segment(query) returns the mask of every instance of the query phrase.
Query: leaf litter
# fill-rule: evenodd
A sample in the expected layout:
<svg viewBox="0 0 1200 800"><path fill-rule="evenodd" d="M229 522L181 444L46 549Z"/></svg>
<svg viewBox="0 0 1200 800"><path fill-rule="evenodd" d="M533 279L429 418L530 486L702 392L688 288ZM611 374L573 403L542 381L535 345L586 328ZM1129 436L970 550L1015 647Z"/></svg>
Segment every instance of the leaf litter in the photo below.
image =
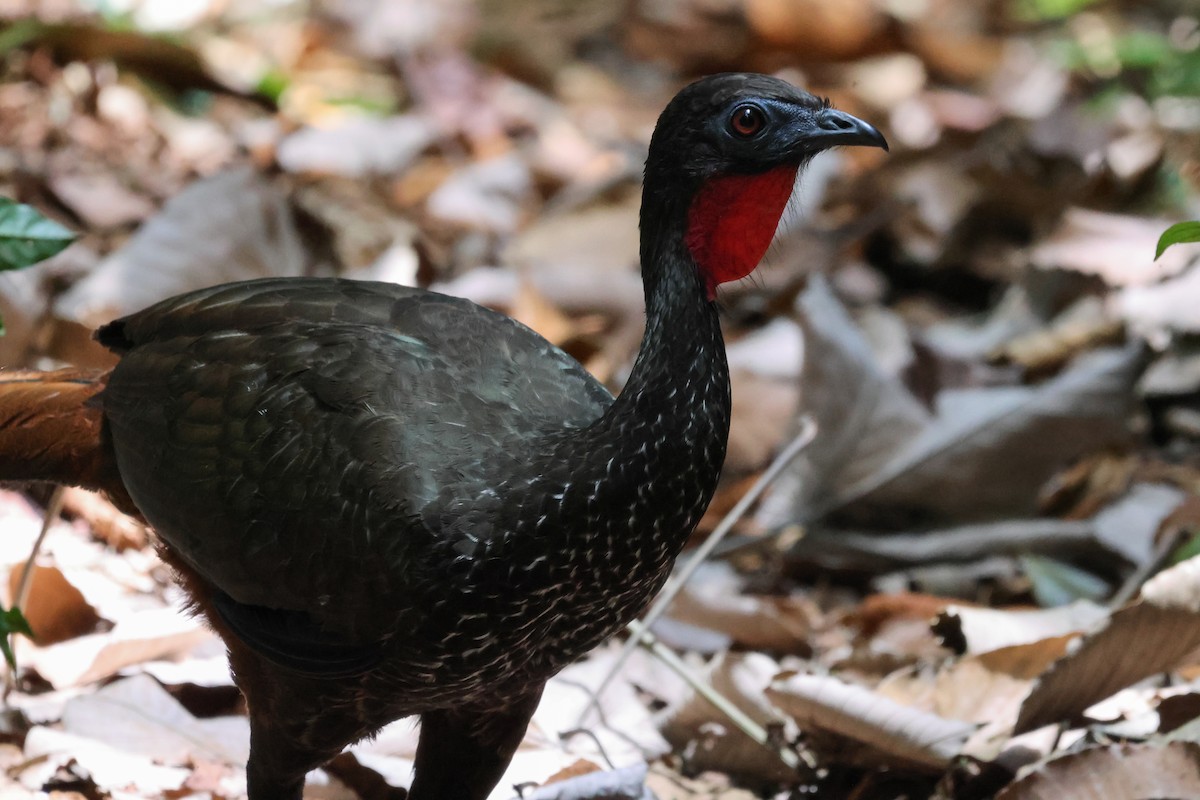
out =
<svg viewBox="0 0 1200 800"><path fill-rule="evenodd" d="M109 363L87 336L94 325L186 289L255 276L337 274L438 287L519 316L619 389L641 332L636 230L639 167L656 111L687 76L724 69L775 69L884 127L894 150L820 161L758 276L723 293L735 403L729 462L713 510L729 509L809 415L818 437L653 629L694 673L770 732L770 748L756 743L654 655L638 652L590 709L588 703L617 658L607 645L554 679L497 797L569 798L928 797L940 800L1200 796L1194 749L1199 690L1197 490L1196 246L1182 243L1153 258L1167 225L1199 217L1195 90L1174 81L1195 63L1195 14L1153 2L1137 20L1101 2L1058 21L1043 2L1020 4L1038 27L1001 4L930 3L891 8L829 0L641 0L627 4L457 0L453 3L206 3L139 2L119 21L85 3L17 0L0 10L11 39L0 84L0 191L81 234L74 246L31 270L0 276L6 366ZM0 793L18 798L56 789L95 797L240 796L246 730L218 641L187 615L143 528L98 497L72 493L39 561L28 613L38 640L16 642L20 673L8 700ZM408 784L415 747L414 724L401 721L308 780L309 797L385 797ZM12 588L39 527L37 494L0 493L0 548ZM1146 62L1122 61L1146 36L1157 42Z"/></svg>

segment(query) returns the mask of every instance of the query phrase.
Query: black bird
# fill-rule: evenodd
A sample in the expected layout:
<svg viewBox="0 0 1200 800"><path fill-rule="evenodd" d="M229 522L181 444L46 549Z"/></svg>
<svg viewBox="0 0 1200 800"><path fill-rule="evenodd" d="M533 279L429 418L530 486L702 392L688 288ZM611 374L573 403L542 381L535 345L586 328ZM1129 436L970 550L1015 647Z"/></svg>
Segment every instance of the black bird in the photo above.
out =
<svg viewBox="0 0 1200 800"><path fill-rule="evenodd" d="M228 644L233 673L248 702L252 735L247 784L251 800L299 800L306 773L393 720L419 714L422 727L411 800L483 800L501 779L549 677L627 624L659 589L711 496L724 458L730 418L730 384L714 295L719 284L749 275L769 245L800 170L816 154L835 145L887 146L877 129L782 81L761 75L729 74L705 78L683 89L661 113L645 167L640 250L647 308L647 331L627 385L616 400L574 360L519 323L469 302L417 289L333 279L272 279L225 285L176 297L100 328L98 339L121 357L112 372L9 372L0 382L0 479L53 481L100 488L152 524L194 603Z"/></svg>

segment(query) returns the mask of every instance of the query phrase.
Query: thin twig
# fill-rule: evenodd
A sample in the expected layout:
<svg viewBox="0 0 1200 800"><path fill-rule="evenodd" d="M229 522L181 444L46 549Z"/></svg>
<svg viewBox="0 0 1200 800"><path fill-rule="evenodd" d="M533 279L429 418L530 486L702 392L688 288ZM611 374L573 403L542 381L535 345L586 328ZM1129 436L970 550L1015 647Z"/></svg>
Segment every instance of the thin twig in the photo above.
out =
<svg viewBox="0 0 1200 800"><path fill-rule="evenodd" d="M805 416L800 420L800 431L778 455L750 489L721 521L713 532L694 552L691 558L656 599L640 623L636 621L629 626L630 636L618 657L595 691L590 702L581 713L578 724L582 727L588 714L594 709L598 709L601 696L639 645L640 631L645 631L664 614L676 595L724 537L758 499L765 490L778 476L815 438L817 427L811 417Z"/></svg>
<svg viewBox="0 0 1200 800"><path fill-rule="evenodd" d="M36 561L43 543L51 527L58 519L62 512L66 488L60 485L55 487L46 505L41 528L22 571L13 607L23 613L27 605L31 593ZM8 696L14 688L16 676L15 671L5 668L4 697ZM9 636L11 646L15 634Z"/></svg>
<svg viewBox="0 0 1200 800"><path fill-rule="evenodd" d="M58 519L62 511L64 502L65 486L57 485L54 489L48 501L45 511L41 528L24 566L13 606L22 612L26 608L31 591L33 582L35 563L45 538L50 528Z"/></svg>
<svg viewBox="0 0 1200 800"><path fill-rule="evenodd" d="M675 652L663 644L640 622L635 620L629 627L639 645L650 651L653 655L685 681L695 691L727 717L741 730L756 742L776 753L786 766L793 769L799 769L801 761L796 752L776 744L766 729L727 698L703 680L697 677Z"/></svg>

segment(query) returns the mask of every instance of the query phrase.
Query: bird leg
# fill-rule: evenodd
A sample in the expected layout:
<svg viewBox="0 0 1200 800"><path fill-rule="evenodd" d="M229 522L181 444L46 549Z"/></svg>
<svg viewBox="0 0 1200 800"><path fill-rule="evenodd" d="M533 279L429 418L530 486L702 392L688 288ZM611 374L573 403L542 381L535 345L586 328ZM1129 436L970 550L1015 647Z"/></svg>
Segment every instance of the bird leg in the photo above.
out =
<svg viewBox="0 0 1200 800"><path fill-rule="evenodd" d="M469 709L437 710L421 714L421 728L415 763L415 777L409 793L409 800L485 800L504 773L524 735L542 694L540 685L534 692L502 709L475 710Z"/></svg>

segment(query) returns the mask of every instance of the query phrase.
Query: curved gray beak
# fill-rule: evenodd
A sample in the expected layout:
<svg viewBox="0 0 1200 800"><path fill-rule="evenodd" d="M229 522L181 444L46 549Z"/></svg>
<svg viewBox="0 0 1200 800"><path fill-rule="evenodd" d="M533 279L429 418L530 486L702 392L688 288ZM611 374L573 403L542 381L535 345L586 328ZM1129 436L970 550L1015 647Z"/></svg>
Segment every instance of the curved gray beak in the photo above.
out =
<svg viewBox="0 0 1200 800"><path fill-rule="evenodd" d="M842 145L878 147L888 152L889 147L885 137L872 125L850 114L831 108L820 110L816 116L816 129L811 134L811 139L823 147Z"/></svg>

